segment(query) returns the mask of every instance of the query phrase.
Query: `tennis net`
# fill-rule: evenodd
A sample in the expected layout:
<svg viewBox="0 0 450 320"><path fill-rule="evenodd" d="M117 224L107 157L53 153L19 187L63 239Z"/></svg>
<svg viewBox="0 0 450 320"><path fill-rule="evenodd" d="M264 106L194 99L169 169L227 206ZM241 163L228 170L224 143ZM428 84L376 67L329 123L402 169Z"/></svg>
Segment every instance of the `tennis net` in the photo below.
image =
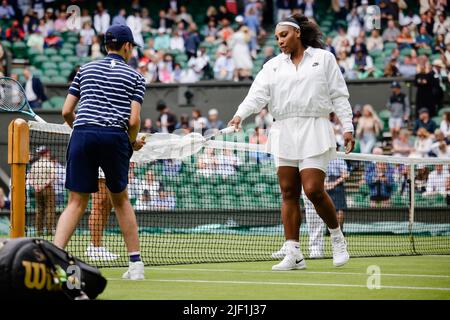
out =
<svg viewBox="0 0 450 320"><path fill-rule="evenodd" d="M131 162L128 190L138 221L142 256L145 263L151 265L217 262L272 260L271 254L279 249L284 241L280 211L281 195L273 157L265 152L263 146L242 142L238 133L226 137L227 140L212 140L198 153L182 160L173 159ZM334 175L327 177L327 186L337 207L343 211L343 227L351 256L376 256L434 254L450 254L450 161L435 158L419 159L339 153L338 160L334 161ZM67 203L68 193L64 186L66 149L71 135L68 126L30 122L30 163L27 169L26 196L26 236L37 236L51 240L58 217ZM120 229L106 193L104 186L100 185L100 192L92 196L86 212L69 244L68 251L98 266L127 266L128 259ZM331 257L331 245L323 224L314 213L312 204L302 197L302 213L301 247L307 257L315 247L326 257ZM334 186L336 179L346 172L344 183Z"/></svg>

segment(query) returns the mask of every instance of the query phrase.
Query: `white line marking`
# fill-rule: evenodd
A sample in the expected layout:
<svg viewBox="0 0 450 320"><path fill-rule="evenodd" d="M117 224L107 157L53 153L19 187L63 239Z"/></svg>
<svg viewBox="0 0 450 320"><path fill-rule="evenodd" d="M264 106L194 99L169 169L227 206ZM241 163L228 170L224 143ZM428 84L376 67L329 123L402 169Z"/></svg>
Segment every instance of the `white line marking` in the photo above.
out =
<svg viewBox="0 0 450 320"><path fill-rule="evenodd" d="M184 272L188 271L205 272L224 272L247 273L268 273L272 274L285 273L291 273L294 271L273 271L257 270L225 269L213 269L191 268L173 268L151 267L145 267L146 270L161 271L175 271ZM450 278L450 275L439 275L417 274L395 274L381 273L382 276L399 277L410 277L433 278ZM298 271L297 274L318 274L341 275L352 275L363 276L368 277L367 273L342 272L310 271ZM114 267L114 269L118 269L118 267Z"/></svg>
<svg viewBox="0 0 450 320"><path fill-rule="evenodd" d="M261 285L268 285L299 286L308 286L331 287L346 287L365 288L368 286L364 285L344 284L322 283L317 283L277 282L264 282L242 281L229 281L207 280L181 279L147 279L143 280L139 280L138 282L164 282L187 283L200 283L223 284L238 284ZM397 289L420 290L443 291L450 291L450 288L428 287L422 287L400 286L380 286L381 289ZM108 278L107 281L131 281L127 280L112 278Z"/></svg>

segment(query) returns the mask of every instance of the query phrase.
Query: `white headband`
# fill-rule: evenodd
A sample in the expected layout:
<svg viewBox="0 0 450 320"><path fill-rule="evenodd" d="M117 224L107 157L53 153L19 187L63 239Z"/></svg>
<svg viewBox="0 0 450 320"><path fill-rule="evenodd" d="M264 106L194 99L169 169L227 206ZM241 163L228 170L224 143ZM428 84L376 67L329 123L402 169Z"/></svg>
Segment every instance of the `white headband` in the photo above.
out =
<svg viewBox="0 0 450 320"><path fill-rule="evenodd" d="M300 26L298 24L291 22L287 21L284 21L280 22L276 25L285 26L290 26L300 30Z"/></svg>

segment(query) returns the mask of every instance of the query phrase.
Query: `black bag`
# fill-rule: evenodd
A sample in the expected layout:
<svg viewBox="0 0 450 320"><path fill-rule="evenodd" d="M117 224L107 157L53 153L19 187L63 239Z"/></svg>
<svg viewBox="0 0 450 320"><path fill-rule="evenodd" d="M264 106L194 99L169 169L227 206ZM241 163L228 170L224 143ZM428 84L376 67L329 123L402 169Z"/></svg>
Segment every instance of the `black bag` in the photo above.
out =
<svg viewBox="0 0 450 320"><path fill-rule="evenodd" d="M27 299L78 300L94 299L106 288L106 280L101 274L99 270L74 257L66 251L59 248L48 241L34 238L0 239L0 297Z"/></svg>

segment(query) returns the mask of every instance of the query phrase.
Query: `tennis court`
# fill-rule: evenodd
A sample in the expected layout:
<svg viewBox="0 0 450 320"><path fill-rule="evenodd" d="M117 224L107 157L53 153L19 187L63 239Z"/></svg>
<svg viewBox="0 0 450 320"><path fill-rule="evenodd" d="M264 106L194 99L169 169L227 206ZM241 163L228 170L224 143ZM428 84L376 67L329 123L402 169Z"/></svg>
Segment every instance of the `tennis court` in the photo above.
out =
<svg viewBox="0 0 450 320"><path fill-rule="evenodd" d="M286 300L307 299L339 299L346 300L361 299L365 300L380 299L433 299L446 300L450 299L450 255L437 256L389 257L354 258L343 268L333 268L330 259L307 260L308 269L295 271L277 272L269 270L274 262L230 263L204 264L146 267L146 280L139 283L120 279L126 268L107 268L100 270L108 280L107 288L99 299L205 300L212 299L225 300L282 299ZM366 270L371 266L378 266L381 272L380 281L380 289L367 289L369 275Z"/></svg>

